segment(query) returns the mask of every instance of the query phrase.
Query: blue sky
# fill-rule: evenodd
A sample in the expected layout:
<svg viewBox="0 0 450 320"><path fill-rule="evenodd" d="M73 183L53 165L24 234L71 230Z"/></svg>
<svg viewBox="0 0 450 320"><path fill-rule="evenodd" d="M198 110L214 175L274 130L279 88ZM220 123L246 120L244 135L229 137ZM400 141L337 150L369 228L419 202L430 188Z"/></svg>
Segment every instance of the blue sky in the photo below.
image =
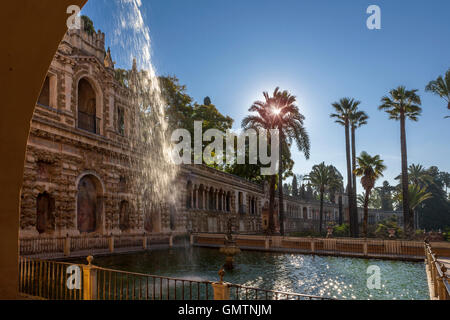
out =
<svg viewBox="0 0 450 320"><path fill-rule="evenodd" d="M447 112L445 101L424 91L425 85L450 68L450 20L448 16L450 4L449 0L417 1L363 1L239 0L142 0L141 11L145 22L149 27L152 40L152 59L160 75L176 75L194 99L200 102L208 95L221 112L235 119L234 127L238 128L251 103L262 98L262 91L272 91L277 85L297 96L298 104L306 119L305 123L311 139L311 157L307 162L297 150L293 152L296 173L308 173L313 165L322 162L335 165L346 176L344 129L329 118L331 103L347 95L362 101L360 108L366 111L370 117L368 124L357 131L357 152L366 151L372 154L379 154L387 166L385 178L392 183L401 169L399 124L377 109L381 98L391 89L400 85L420 90L423 112L418 123L407 122L408 163L420 163L427 167L435 164L441 170L450 171L449 158L450 119L443 119ZM117 0L90 0L82 11L93 19L96 28L106 33L106 45L111 47L113 58L120 67L130 68L131 62L128 58L132 46L113 44L114 19L118 14ZM371 3L381 7L381 30L368 30L366 9Z"/></svg>

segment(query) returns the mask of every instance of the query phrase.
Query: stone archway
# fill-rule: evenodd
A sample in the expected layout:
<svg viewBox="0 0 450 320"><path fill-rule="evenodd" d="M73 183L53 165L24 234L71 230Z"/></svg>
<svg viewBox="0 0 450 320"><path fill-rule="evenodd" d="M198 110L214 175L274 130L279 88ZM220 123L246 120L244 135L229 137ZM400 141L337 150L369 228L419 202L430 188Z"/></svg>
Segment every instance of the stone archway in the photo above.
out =
<svg viewBox="0 0 450 320"><path fill-rule="evenodd" d="M7 186L0 195L0 213L1 217L0 230L0 299L14 299L18 297L18 252L20 196L20 190L22 185L26 147L32 115L52 59L63 36L67 30L66 22L68 18L67 9L70 5L77 5L81 8L88 0L42 0L38 1L20 0L2 2L1 19L4 25L14 27L0 29L1 37L6 49L0 51L0 67L2 71L1 86L4 90L3 102L0 107L3 115L0 119L0 166L9 169L3 171L0 177L0 185Z"/></svg>
<svg viewBox="0 0 450 320"><path fill-rule="evenodd" d="M102 223L103 199L103 188L98 178L90 173L82 177L78 183L77 200L77 228L80 233L87 233L99 231Z"/></svg>

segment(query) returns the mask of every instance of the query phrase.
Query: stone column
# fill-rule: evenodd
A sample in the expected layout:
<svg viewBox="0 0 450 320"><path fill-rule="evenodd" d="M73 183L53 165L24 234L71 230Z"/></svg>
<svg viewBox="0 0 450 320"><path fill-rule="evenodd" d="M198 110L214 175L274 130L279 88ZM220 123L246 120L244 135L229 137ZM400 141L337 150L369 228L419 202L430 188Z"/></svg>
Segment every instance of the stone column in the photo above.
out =
<svg viewBox="0 0 450 320"><path fill-rule="evenodd" d="M198 198L198 188L196 187L194 188L195 200L195 205L194 203L195 209L198 209L198 201L199 203Z"/></svg>
<svg viewBox="0 0 450 320"><path fill-rule="evenodd" d="M215 210L218 211L219 207L219 191L215 191L215 195L214 200L215 198L214 204Z"/></svg>

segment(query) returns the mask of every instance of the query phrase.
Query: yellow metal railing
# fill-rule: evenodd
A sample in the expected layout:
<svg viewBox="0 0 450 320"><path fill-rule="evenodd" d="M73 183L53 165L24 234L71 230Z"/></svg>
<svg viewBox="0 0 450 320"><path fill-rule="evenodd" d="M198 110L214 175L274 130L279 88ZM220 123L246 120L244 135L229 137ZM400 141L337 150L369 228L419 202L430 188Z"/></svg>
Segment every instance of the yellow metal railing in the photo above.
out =
<svg viewBox="0 0 450 320"><path fill-rule="evenodd" d="M431 247L429 243L425 242L425 253L427 266L430 276L430 280L432 284L432 290L431 295L435 298L441 300L450 300L450 282L449 278L446 273L447 269L443 263L439 261L436 255Z"/></svg>
<svg viewBox="0 0 450 320"><path fill-rule="evenodd" d="M160 276L103 268L92 264L93 258L89 256L87 265L62 262L49 261L20 257L19 292L25 295L38 298L57 300L212 300L273 300L286 299L290 300L313 299L330 299L317 296L262 289L244 286L223 282L223 269L220 274L221 278L219 282L195 280Z"/></svg>

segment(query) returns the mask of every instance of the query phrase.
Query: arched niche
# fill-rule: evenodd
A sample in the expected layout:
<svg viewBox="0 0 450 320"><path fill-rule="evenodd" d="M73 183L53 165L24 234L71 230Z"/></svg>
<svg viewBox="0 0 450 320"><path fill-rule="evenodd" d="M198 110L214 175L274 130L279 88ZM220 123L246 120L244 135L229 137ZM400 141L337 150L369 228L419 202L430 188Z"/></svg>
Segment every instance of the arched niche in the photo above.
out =
<svg viewBox="0 0 450 320"><path fill-rule="evenodd" d="M80 233L88 233L101 231L101 228L103 220L103 191L104 189L102 184L98 177L92 174L86 174L80 178L77 187L77 228Z"/></svg>

